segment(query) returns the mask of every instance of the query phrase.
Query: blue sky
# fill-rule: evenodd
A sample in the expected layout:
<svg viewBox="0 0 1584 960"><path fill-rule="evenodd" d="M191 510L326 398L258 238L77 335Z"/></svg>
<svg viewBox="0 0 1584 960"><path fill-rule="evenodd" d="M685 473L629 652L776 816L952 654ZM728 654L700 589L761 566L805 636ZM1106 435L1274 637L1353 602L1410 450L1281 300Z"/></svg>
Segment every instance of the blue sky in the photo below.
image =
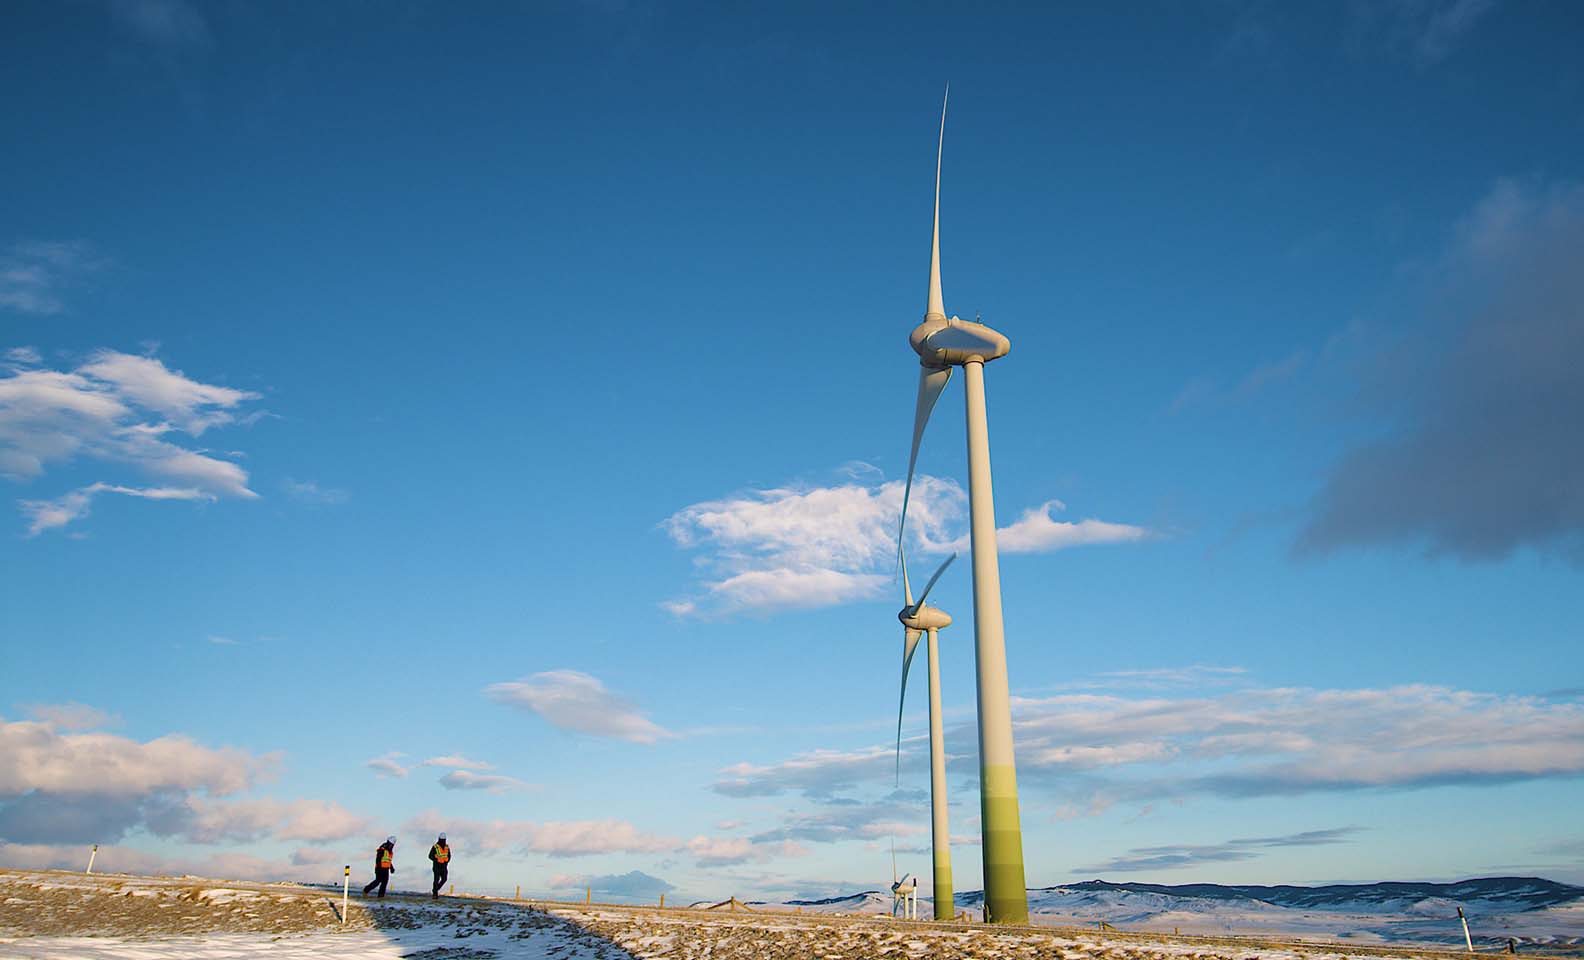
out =
<svg viewBox="0 0 1584 960"><path fill-rule="evenodd" d="M1029 880L1364 881L1520 873L1584 882L1584 703L1584 388L1584 82L1574 5L1410 0L1295 10L1263 3L1162 4L1139 10L807 5L738 8L630 3L393 7L120 1L9 6L0 35L0 484L1 650L11 690L0 703L0 863L74 865L98 841L113 866L331 879L392 832L412 859L440 828L457 841L459 885L649 897L827 895L889 880L889 837L913 870L928 867L922 697L909 699L900 788L890 774L900 632L889 551L917 379L906 336L923 314L934 146L941 88L952 82L941 201L946 310L996 325L1014 344L987 377ZM957 886L979 886L968 569L954 565L934 596L958 621L942 638ZM948 387L924 442L915 565L931 568L966 527L961 382Z"/></svg>

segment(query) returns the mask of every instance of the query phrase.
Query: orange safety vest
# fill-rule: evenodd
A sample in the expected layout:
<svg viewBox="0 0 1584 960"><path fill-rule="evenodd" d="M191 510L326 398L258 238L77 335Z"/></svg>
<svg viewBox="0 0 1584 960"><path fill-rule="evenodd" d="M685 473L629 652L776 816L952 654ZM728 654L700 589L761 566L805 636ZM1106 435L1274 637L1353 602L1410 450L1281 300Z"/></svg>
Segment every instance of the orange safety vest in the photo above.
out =
<svg viewBox="0 0 1584 960"><path fill-rule="evenodd" d="M385 847L380 847L378 854L378 866L384 868L389 869L393 864L393 851Z"/></svg>
<svg viewBox="0 0 1584 960"><path fill-rule="evenodd" d="M450 856L450 852L448 846L444 846L437 844L434 845L432 853L434 862L440 864L448 863Z"/></svg>

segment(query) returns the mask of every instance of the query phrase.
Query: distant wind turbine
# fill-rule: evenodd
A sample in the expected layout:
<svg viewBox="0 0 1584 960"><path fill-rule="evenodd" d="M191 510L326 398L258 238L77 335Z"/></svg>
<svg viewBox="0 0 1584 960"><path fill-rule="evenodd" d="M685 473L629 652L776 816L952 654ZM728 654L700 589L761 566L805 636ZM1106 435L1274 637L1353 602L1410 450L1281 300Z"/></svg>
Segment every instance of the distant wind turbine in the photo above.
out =
<svg viewBox="0 0 1584 960"><path fill-rule="evenodd" d="M954 553L944 561L928 582L917 602L913 599L904 556L901 561L905 605L897 615L904 628L904 647L898 721L897 762L899 776L902 713L910 664L921 635L928 635L927 657L929 706L933 876L933 900L936 921L955 919L945 774L945 755L940 687L940 665L938 649L938 632L951 624L952 620L943 610L925 605L927 596L946 568L957 557Z"/></svg>
<svg viewBox="0 0 1584 960"><path fill-rule="evenodd" d="M934 223L927 308L924 320L908 338L921 363L912 442L898 534L899 556L913 477L925 425L955 366L963 367L965 384L979 740L983 873L986 920L998 923L1024 923L1028 913L1010 708L992 488L983 365L1009 353L1009 338L981 323L945 316L940 275L940 178L947 102L943 99L935 188Z"/></svg>

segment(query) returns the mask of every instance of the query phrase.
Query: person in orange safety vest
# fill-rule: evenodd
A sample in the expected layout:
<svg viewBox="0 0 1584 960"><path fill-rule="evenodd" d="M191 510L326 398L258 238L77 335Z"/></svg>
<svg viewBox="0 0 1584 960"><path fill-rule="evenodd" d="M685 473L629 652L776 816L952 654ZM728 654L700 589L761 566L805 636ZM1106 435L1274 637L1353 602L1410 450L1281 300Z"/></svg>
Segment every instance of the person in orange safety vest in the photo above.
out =
<svg viewBox="0 0 1584 960"><path fill-rule="evenodd" d="M433 867L433 878L432 899L437 899L441 887L446 883L448 876L448 865L451 858L451 852L444 833L440 833L437 840L430 850L428 855Z"/></svg>
<svg viewBox="0 0 1584 960"><path fill-rule="evenodd" d="M376 849L374 862L375 876L374 880L364 887L362 892L365 897L377 886L379 891L378 895L381 899L385 896L390 874L394 872L394 847L396 840L395 836L390 836Z"/></svg>

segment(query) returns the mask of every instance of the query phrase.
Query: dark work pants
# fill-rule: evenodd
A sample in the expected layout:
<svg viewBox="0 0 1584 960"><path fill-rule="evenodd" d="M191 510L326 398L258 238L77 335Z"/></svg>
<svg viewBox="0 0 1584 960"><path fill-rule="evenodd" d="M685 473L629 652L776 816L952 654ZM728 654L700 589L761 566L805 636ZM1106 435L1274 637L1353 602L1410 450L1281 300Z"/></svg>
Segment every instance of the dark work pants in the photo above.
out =
<svg viewBox="0 0 1584 960"><path fill-rule="evenodd" d="M375 872L375 879L363 888L363 894L366 895L377 886L379 890L378 896L382 898L385 896L390 872L387 868L376 867Z"/></svg>
<svg viewBox="0 0 1584 960"><path fill-rule="evenodd" d="M433 881L432 896L437 896L443 885L447 882L448 876L448 864L433 863Z"/></svg>

